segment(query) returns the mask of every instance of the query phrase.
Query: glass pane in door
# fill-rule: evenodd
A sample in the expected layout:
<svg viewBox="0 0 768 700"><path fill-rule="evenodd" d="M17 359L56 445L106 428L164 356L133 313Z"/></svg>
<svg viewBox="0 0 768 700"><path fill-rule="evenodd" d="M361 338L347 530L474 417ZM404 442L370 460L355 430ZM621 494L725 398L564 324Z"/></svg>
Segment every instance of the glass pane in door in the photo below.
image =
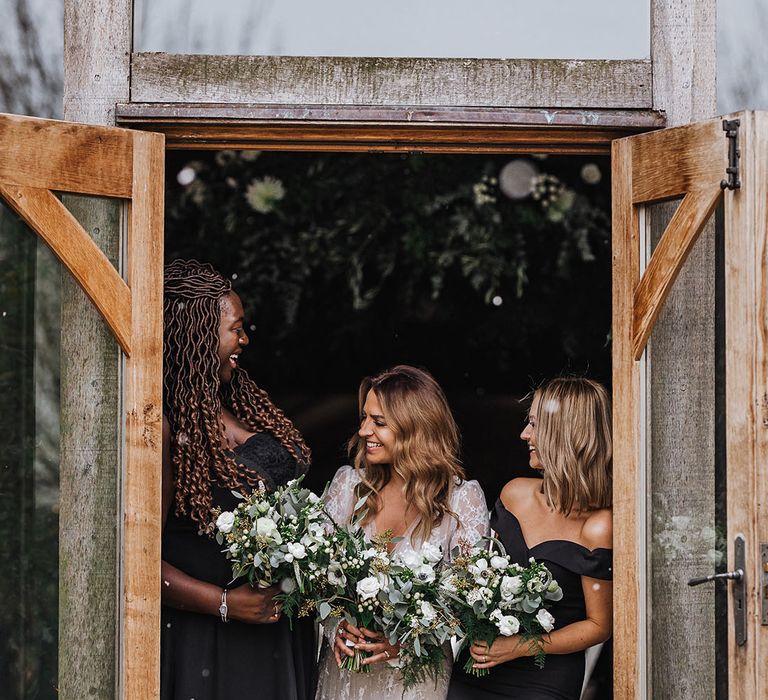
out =
<svg viewBox="0 0 768 700"><path fill-rule="evenodd" d="M689 579L725 570L727 541L726 522L724 444L717 428L722 404L719 389L722 377L718 360L722 346L717 320L716 266L715 224L713 216L690 254L662 310L649 342L646 358L647 368L646 438L647 514L648 696L672 700L725 698L718 689L727 687L727 583L707 583L694 587L687 586ZM646 228L649 253L653 250L679 202L671 202L646 208L646 219L653 224ZM701 302L693 308L690 296L695 295Z"/></svg>

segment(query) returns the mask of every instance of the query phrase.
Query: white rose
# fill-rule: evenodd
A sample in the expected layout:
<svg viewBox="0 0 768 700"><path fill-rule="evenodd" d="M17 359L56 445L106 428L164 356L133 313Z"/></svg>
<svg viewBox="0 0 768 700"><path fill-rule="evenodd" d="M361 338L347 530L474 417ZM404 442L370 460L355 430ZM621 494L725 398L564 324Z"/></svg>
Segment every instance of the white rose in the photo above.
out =
<svg viewBox="0 0 768 700"><path fill-rule="evenodd" d="M473 589L468 591L466 595L466 600L469 605L474 605L475 603L483 600L483 597L479 589Z"/></svg>
<svg viewBox="0 0 768 700"><path fill-rule="evenodd" d="M306 555L306 550L303 544L299 543L288 543L287 546L289 552L293 557L295 559L303 559Z"/></svg>
<svg viewBox="0 0 768 700"><path fill-rule="evenodd" d="M398 558L401 565L409 569L415 570L424 563L421 555L412 550L406 550L398 555Z"/></svg>
<svg viewBox="0 0 768 700"><path fill-rule="evenodd" d="M272 538L276 540L280 540L280 538L276 523L270 518L264 517L259 517L256 522L256 534L261 537Z"/></svg>
<svg viewBox="0 0 768 700"><path fill-rule="evenodd" d="M499 589L502 599L509 600L520 592L523 587L523 582L521 576L508 577L510 576L503 576Z"/></svg>
<svg viewBox="0 0 768 700"><path fill-rule="evenodd" d="M436 563L443 559L443 554L440 547L429 542L424 542L422 549L422 555L425 560L431 563Z"/></svg>
<svg viewBox="0 0 768 700"><path fill-rule="evenodd" d="M290 594L297 588L297 584L294 579L289 577L282 580L280 584L281 591L286 594Z"/></svg>
<svg viewBox="0 0 768 700"><path fill-rule="evenodd" d="M428 564L423 564L415 569L414 572L418 580L424 583L432 583L435 579L435 574L434 570L432 566Z"/></svg>
<svg viewBox="0 0 768 700"><path fill-rule="evenodd" d="M356 589L358 594L362 600L367 600L375 597L381 589L380 581L374 576L370 576L360 580L357 584Z"/></svg>
<svg viewBox="0 0 768 700"><path fill-rule="evenodd" d="M428 625L434 620L436 616L436 612L432 605L427 601L422 601L421 606L421 615L423 624Z"/></svg>
<svg viewBox="0 0 768 700"><path fill-rule="evenodd" d="M520 626L519 620L515 617L510 615L508 616L502 616L495 622L501 635L506 636L511 636L518 633Z"/></svg>
<svg viewBox="0 0 768 700"><path fill-rule="evenodd" d="M545 632L551 632L554 626L554 618L547 610L542 608L538 612L536 616L537 621L541 627Z"/></svg>
<svg viewBox="0 0 768 700"><path fill-rule="evenodd" d="M509 559L510 558L498 555L494 555L496 556L491 557L490 564L493 568L500 570L506 569L509 565Z"/></svg>
<svg viewBox="0 0 768 700"><path fill-rule="evenodd" d="M492 611L489 615L489 620L495 622L503 617L503 614L501 610L497 608Z"/></svg>
<svg viewBox="0 0 768 700"><path fill-rule="evenodd" d="M229 533L232 529L234 524L235 518L234 512L223 511L218 517L216 522L216 526L219 530L221 532L225 534Z"/></svg>

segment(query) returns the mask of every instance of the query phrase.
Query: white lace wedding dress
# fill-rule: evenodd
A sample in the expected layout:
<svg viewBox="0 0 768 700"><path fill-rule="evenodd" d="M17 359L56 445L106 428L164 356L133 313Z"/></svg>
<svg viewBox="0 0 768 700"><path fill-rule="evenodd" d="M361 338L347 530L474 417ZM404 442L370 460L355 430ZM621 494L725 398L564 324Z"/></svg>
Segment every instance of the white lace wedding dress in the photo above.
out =
<svg viewBox="0 0 768 700"><path fill-rule="evenodd" d="M430 680L412 687L405 694L398 670L385 663L372 665L371 673L353 673L337 667L331 644L335 628L326 630L320 661L318 685L316 700L445 700L447 693L452 663L449 644L447 648L445 674L436 684ZM457 518L445 516L439 527L432 531L429 540L432 544L441 546L447 559L452 548L462 539L473 542L489 534L488 511L483 492L477 481L463 481L454 487L450 505ZM349 522L356 499L354 489L361 479L352 466L343 466L335 475L327 495L327 508L334 521L340 524ZM410 537L415 522L395 547L396 552L421 546L421 542L412 543ZM366 526L367 537L375 535L373 521Z"/></svg>

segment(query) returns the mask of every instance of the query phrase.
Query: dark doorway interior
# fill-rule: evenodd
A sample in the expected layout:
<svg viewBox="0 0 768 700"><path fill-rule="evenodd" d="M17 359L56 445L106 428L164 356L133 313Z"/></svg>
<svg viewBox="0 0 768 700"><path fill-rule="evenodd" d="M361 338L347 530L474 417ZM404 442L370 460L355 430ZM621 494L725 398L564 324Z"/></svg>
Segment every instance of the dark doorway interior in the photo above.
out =
<svg viewBox="0 0 768 700"><path fill-rule="evenodd" d="M356 389L361 377L400 362L427 367L445 387L463 434L464 461L468 475L480 480L490 502L510 477L527 472L527 456L519 437L527 404L520 400L542 379L565 372L584 373L606 382L610 380L610 171L608 158L284 153L270 152L169 152L166 258L185 256L208 261L230 277L244 301L251 342L242 364L300 426L315 453L311 483L319 489L345 459L343 443L356 427Z"/></svg>
<svg viewBox="0 0 768 700"><path fill-rule="evenodd" d="M361 377L402 362L428 368L445 388L463 435L463 458L468 476L479 480L491 505L505 482L517 475L532 474L520 436L527 408L526 395L542 380L563 373L580 373L610 383L611 276L609 159L593 157L341 154L216 151L168 153L167 174L166 258L191 257L210 262L231 279L244 302L251 343L241 363L298 425L314 451L310 485L318 491L346 459L344 443L357 427L356 391ZM586 697L611 698L610 647L602 655Z"/></svg>

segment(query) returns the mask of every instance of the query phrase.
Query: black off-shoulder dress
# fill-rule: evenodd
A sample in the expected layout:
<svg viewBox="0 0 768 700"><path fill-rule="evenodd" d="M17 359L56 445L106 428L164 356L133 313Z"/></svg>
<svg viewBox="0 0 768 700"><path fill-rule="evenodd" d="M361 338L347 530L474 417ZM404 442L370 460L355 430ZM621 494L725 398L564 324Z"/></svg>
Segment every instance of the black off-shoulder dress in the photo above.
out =
<svg viewBox="0 0 768 700"><path fill-rule="evenodd" d="M314 697L315 651L314 627L311 620L301 619L294 621L293 632L284 616L276 624L251 625L232 620L224 624L217 616L193 613L163 606L161 644L161 700L226 700L243 697L256 697L268 700L309 700ZM231 565L214 539L198 532L198 525L189 518L170 512L164 529L162 545L163 559L193 577L223 587L233 588ZM284 484L301 473L300 467L279 441L270 434L257 433L233 450L237 461L264 477L267 487ZM213 487L213 505L231 511L239 502L227 488Z"/></svg>
<svg viewBox="0 0 768 700"><path fill-rule="evenodd" d="M569 540L552 540L541 542L530 549L526 544L520 524L514 514L508 511L499 498L491 517L491 525L513 561L525 567L531 557L546 564L563 590L563 598L551 606L550 611L555 618L555 629L559 629L577 621L586 619L586 610L581 581L581 576L604 580L612 580L612 549L590 549ZM479 678L465 673L462 666L468 657L466 650L454 666L448 698L452 700L487 700L505 698L520 700L579 700L585 669L584 652L548 655L543 669L536 668L533 657L519 658L492 668L489 675Z"/></svg>

